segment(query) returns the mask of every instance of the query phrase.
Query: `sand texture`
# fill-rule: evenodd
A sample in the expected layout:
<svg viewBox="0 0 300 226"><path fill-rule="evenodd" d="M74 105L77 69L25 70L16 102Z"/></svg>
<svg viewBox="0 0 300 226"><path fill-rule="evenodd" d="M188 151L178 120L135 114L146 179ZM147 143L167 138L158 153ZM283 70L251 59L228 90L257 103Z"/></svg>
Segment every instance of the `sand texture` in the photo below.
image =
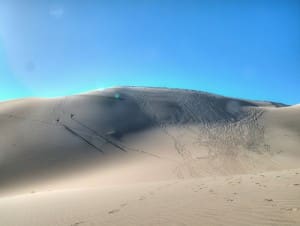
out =
<svg viewBox="0 0 300 226"><path fill-rule="evenodd" d="M118 87L71 96L45 99L35 98L0 102L0 226L32 226L139 225L206 225L300 225L300 105L290 106L279 103L235 99L198 91L175 89L138 87Z"/></svg>

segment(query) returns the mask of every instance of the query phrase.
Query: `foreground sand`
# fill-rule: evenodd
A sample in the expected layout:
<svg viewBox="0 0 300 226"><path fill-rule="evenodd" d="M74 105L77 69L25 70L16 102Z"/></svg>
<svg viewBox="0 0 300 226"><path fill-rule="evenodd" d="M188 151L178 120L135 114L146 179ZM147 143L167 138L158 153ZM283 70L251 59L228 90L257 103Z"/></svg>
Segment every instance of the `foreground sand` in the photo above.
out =
<svg viewBox="0 0 300 226"><path fill-rule="evenodd" d="M52 99L34 99L18 100L0 103L0 226L24 226L127 225L279 225L300 225L300 105L288 106L276 103L242 100L189 90L123 87Z"/></svg>
<svg viewBox="0 0 300 226"><path fill-rule="evenodd" d="M0 199L0 218L1 225L22 225L26 226L39 225L83 226L90 225L222 225L300 225L300 169L275 172L218 177L184 180L175 180L163 182L145 183L124 186L96 187L71 190L58 190L39 192Z"/></svg>

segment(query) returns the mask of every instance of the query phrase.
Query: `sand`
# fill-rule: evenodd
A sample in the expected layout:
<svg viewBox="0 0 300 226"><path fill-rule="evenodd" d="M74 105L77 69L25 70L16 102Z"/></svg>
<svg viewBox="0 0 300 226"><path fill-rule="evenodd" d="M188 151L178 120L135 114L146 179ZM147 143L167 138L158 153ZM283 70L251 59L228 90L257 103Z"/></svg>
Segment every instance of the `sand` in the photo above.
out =
<svg viewBox="0 0 300 226"><path fill-rule="evenodd" d="M72 96L48 99L33 98L10 101L0 103L0 225L153 225L300 225L300 105L290 106L278 103L243 100L189 90L138 87L118 87Z"/></svg>

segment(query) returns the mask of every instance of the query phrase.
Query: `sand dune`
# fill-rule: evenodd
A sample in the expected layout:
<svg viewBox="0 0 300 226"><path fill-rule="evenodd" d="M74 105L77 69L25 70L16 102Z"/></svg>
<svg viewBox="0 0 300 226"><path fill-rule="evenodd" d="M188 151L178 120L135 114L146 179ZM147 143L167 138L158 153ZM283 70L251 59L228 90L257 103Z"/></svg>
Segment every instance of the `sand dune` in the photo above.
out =
<svg viewBox="0 0 300 226"><path fill-rule="evenodd" d="M212 225L300 225L300 204L300 163L300 105L290 106L278 103L243 100L189 90L136 87L117 87L66 97L47 99L24 99L0 103L0 225Z"/></svg>

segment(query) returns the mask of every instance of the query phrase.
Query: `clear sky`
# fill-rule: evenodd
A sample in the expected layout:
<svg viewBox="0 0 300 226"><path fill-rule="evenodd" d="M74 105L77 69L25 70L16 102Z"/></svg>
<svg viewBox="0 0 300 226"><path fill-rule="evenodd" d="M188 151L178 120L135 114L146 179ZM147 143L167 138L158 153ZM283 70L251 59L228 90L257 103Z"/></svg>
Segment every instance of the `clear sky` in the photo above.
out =
<svg viewBox="0 0 300 226"><path fill-rule="evenodd" d="M121 85L156 86L195 89L236 97L284 102L289 104L300 103L300 1L252 0L213 0L201 1L131 0L116 1L112 0L53 0L49 1L39 0L0 0L0 100L31 96L49 97L67 95L95 89Z"/></svg>

